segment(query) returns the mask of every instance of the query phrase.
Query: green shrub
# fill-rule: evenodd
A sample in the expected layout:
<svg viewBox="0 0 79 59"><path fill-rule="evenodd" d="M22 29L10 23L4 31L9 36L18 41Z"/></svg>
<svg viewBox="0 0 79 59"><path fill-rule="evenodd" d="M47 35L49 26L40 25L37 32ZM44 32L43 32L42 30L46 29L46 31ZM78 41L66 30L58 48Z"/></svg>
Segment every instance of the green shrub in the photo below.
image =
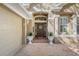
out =
<svg viewBox="0 0 79 59"><path fill-rule="evenodd" d="M32 32L27 33L28 36L32 36L33 35Z"/></svg>
<svg viewBox="0 0 79 59"><path fill-rule="evenodd" d="M53 36L53 33L51 32L49 32L49 36Z"/></svg>

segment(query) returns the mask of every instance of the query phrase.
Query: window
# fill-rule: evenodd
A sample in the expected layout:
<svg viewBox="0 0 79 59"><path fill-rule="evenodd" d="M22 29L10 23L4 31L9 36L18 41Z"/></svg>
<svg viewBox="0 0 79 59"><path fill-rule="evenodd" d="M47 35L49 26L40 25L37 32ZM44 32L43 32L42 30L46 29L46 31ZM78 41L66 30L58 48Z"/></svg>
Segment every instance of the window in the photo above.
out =
<svg viewBox="0 0 79 59"><path fill-rule="evenodd" d="M59 22L59 27L58 25L59 29L59 34L62 34L63 32L67 32L67 26L68 20L67 22L68 17L64 16L62 16L62 18L61 16L58 22Z"/></svg>
<svg viewBox="0 0 79 59"><path fill-rule="evenodd" d="M77 34L79 34L79 17L77 17Z"/></svg>
<svg viewBox="0 0 79 59"><path fill-rule="evenodd" d="M46 20L46 17L36 17L35 20Z"/></svg>

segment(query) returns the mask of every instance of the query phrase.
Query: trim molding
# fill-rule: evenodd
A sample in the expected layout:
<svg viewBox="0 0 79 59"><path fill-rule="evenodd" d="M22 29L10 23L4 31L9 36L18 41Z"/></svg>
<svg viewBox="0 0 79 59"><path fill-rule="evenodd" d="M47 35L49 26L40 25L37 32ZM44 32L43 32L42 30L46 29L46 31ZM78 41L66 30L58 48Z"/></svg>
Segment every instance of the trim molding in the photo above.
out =
<svg viewBox="0 0 79 59"><path fill-rule="evenodd" d="M17 3L3 3L3 5L4 5L14 12L15 13L22 17L22 18L27 19L28 19L28 16L25 10Z"/></svg>

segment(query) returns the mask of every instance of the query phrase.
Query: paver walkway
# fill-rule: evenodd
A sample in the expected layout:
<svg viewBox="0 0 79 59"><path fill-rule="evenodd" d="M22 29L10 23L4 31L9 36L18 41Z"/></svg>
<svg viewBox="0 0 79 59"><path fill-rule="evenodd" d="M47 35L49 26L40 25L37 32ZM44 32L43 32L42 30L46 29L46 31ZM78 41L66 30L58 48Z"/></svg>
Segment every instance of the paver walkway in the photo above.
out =
<svg viewBox="0 0 79 59"><path fill-rule="evenodd" d="M27 45L15 55L18 56L79 56L77 54L73 52L65 46L62 44L56 44L50 45L47 43L32 43L34 44L29 44Z"/></svg>

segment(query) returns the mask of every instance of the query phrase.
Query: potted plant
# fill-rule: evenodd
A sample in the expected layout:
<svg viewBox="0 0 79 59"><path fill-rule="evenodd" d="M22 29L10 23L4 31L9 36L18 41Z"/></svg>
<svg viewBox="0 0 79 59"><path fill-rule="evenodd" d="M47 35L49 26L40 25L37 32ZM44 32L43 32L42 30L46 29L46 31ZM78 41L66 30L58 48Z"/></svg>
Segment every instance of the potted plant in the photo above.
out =
<svg viewBox="0 0 79 59"><path fill-rule="evenodd" d="M52 32L49 32L48 34L49 44L53 44L53 41L54 37Z"/></svg>
<svg viewBox="0 0 79 59"><path fill-rule="evenodd" d="M32 44L33 36L32 32L28 32L30 33L27 33L27 37L29 41L29 42L27 43Z"/></svg>

